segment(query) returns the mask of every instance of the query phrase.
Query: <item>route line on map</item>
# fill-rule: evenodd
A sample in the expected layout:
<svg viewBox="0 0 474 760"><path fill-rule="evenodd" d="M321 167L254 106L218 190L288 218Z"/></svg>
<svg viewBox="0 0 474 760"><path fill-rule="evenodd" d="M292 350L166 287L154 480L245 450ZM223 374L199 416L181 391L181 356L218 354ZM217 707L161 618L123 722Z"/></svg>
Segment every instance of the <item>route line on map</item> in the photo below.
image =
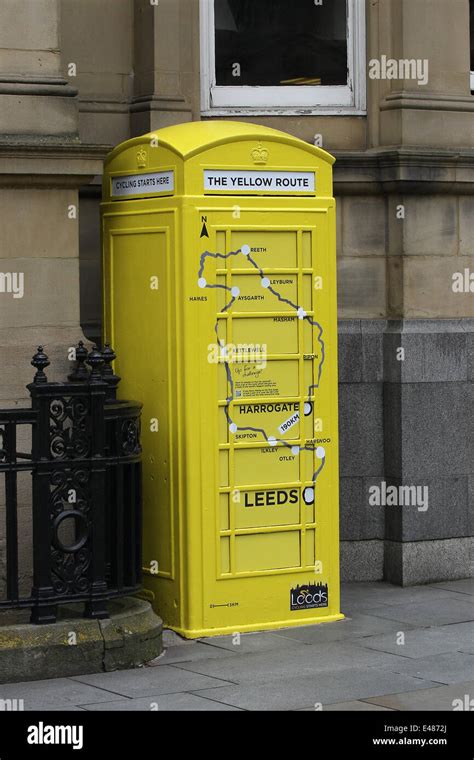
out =
<svg viewBox="0 0 474 760"><path fill-rule="evenodd" d="M226 260L232 256L243 255L259 273L262 286L274 295L279 301L287 304L295 310L299 319L305 319L319 331L318 338L321 348L321 360L319 364L317 382L310 385L308 391L308 403L313 404L310 400L313 390L319 387L325 356L325 345L322 337L323 333L323 327L309 316L304 309L283 296L271 286L270 281L258 264L250 255L250 247L244 245L240 249L225 254L206 251L201 255L198 276L198 286L203 289L222 289L231 293L231 300L222 308L220 313L227 312L237 300L240 294L240 288L217 284L209 284L204 277L206 259L210 258ZM260 433L271 447L281 444L287 448L291 449L292 454L296 456L302 451L313 451L322 462L313 475L312 480L313 485L324 466L326 458L324 448L308 444L301 446L291 444L291 442L268 435L264 429L250 426L238 427L233 421L230 415L230 404L235 400L234 389L234 379L224 350L222 351L227 378L230 388L230 394L226 400L225 414L229 426L230 432L234 434L238 431L248 431ZM217 318L214 329L219 347L224 348L218 331L219 320ZM299 420L301 426L301 416Z"/></svg>

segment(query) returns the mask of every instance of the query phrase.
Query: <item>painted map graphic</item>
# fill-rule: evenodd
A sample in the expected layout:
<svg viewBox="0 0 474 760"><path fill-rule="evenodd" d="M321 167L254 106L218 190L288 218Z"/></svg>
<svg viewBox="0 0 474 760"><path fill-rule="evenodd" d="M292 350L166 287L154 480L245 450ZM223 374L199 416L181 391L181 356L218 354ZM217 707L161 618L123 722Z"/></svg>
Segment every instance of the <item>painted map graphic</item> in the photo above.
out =
<svg viewBox="0 0 474 760"><path fill-rule="evenodd" d="M272 285L270 280L252 256L250 246L244 245L239 249L228 253L212 252L206 251L201 255L198 276L198 286L202 289L222 289L228 292L230 297L228 302L223 307L219 313L229 313L240 296L240 289L236 287L229 287L223 284L209 283L205 276L206 262L210 259L221 259L226 260L232 257L244 256L259 275L261 287L265 289L281 302L285 303L293 310L298 319L307 321L313 329L317 330L317 339L321 348L320 360L318 364L315 382L308 387L304 404L304 414L309 415L313 410L313 403L310 398L319 386L325 358L325 348L322 325L308 315L303 307L282 296ZM221 357L224 364L230 391L226 399L226 405L224 409L229 429L232 434L239 432L249 431L261 434L271 448L279 444L290 449L292 454L296 456L306 451L314 453L321 462L312 477L313 489L306 489L302 496L307 504L314 502L314 485L325 464L326 456L325 449L321 446L313 445L308 443L303 446L295 445L288 441L277 437L263 428L248 426L238 426L231 417L231 405L235 398L235 382L232 368L234 363L226 354L224 341L219 337L219 319L217 319L214 328L218 344L221 348Z"/></svg>

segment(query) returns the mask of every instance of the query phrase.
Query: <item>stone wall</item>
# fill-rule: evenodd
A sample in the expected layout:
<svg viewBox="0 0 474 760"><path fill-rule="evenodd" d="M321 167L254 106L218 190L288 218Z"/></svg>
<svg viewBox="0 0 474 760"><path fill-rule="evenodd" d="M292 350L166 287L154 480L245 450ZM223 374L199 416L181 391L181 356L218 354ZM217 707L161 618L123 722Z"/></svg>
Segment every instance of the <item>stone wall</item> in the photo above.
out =
<svg viewBox="0 0 474 760"><path fill-rule="evenodd" d="M394 583L407 584L466 577L472 574L474 523L474 461L472 456L474 423L474 320L367 320L341 320L339 339L340 407L340 487L342 575L345 580L378 580L384 578ZM383 488L382 482L389 486L423 487L422 501L405 505L371 504L371 487ZM396 359L401 346L405 352L405 360Z"/></svg>
<svg viewBox="0 0 474 760"><path fill-rule="evenodd" d="M474 272L473 224L474 216L474 156L470 150L448 152L421 148L416 151L378 149L360 154L340 154L335 167L335 186L338 203L338 283L340 326L340 440L342 568L345 579L385 579L405 584L471 576L473 538L474 410L473 371L474 290L464 283L464 292L456 292L455 277ZM370 506L371 486L427 487L428 506Z"/></svg>

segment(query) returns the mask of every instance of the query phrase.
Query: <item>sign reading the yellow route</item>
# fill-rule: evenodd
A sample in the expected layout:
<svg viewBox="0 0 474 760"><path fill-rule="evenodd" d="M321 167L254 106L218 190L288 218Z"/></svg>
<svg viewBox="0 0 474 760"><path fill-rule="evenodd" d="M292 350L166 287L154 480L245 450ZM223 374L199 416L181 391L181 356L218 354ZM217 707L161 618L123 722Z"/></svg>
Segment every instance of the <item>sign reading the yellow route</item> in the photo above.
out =
<svg viewBox="0 0 474 760"><path fill-rule="evenodd" d="M315 172L303 172L287 171L281 172L271 171L205 170L204 175L204 191L226 191L230 193L264 191L270 193L275 192L288 194L288 192L305 192L315 193Z"/></svg>

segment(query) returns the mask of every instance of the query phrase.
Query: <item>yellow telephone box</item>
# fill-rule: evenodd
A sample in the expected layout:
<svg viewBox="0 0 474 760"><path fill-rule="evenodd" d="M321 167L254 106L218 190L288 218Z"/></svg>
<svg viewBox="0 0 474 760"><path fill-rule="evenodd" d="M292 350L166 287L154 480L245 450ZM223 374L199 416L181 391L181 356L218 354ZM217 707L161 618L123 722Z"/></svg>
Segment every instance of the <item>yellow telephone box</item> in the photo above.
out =
<svg viewBox="0 0 474 760"><path fill-rule="evenodd" d="M118 145L107 158L103 186L102 227L104 254L105 337L117 351L122 394L143 401L144 584L166 625L188 638L309 624L342 619L339 608L337 360L335 202L332 196L332 155L281 132L250 124L210 120L166 128Z"/></svg>

